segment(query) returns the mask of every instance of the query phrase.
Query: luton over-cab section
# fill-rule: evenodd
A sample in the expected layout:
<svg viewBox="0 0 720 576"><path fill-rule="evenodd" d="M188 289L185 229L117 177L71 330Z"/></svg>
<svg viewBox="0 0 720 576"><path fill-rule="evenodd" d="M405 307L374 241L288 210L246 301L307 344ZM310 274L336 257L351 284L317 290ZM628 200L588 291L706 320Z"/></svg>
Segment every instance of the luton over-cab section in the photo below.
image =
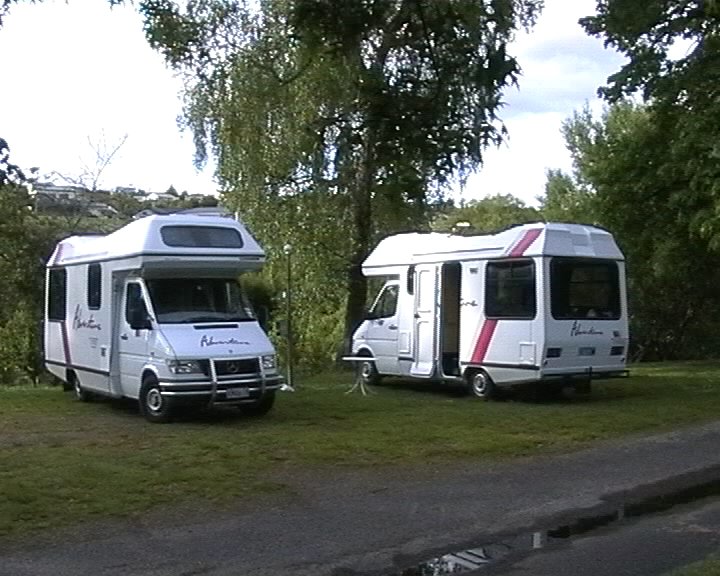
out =
<svg viewBox="0 0 720 576"><path fill-rule="evenodd" d="M365 320L353 334L352 357L358 362L362 381L372 383L384 376L420 378L463 385L475 396L487 398L500 388L520 385L558 390L567 385L587 390L591 379L625 375L629 339L624 258L610 232L591 226L555 223L536 223L513 227L493 235L466 236L437 233L406 233L384 238L362 264L364 275L387 277Z"/></svg>
<svg viewBox="0 0 720 576"><path fill-rule="evenodd" d="M138 399L142 413L151 421L168 421L179 403L233 404L250 414L264 414L272 407L276 391L283 385L277 370L275 352L237 281L243 272L261 269L266 255L241 222L216 214L177 213L142 217L108 235L74 236L59 242L47 264L44 344L46 367L83 401L97 395Z"/></svg>

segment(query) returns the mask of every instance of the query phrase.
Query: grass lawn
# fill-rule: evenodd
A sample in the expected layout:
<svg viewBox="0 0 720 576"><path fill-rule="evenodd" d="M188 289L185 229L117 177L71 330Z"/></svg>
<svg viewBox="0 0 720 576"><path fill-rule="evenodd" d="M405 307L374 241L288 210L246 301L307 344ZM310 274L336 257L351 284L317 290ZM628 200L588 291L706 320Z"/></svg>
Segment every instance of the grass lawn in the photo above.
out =
<svg viewBox="0 0 720 576"><path fill-rule="evenodd" d="M405 384L378 387L372 396L345 395L350 376L303 378L296 393L281 393L271 414L261 419L246 419L230 408L188 417L169 425L153 425L139 417L135 403L103 401L83 405L59 389L0 388L0 536L15 535L100 517L125 515L182 501L206 502L211 507L253 493L282 489L271 473L282 465L360 467L424 464L467 459L501 458L575 449L590 442L645 431L656 431L717 419L720 415L720 363L682 363L634 367L632 378L596 383L592 394L550 403L484 402L447 391Z"/></svg>
<svg viewBox="0 0 720 576"><path fill-rule="evenodd" d="M670 573L665 576L720 576L720 559L718 559L717 554L702 561L690 565L684 568L679 569Z"/></svg>

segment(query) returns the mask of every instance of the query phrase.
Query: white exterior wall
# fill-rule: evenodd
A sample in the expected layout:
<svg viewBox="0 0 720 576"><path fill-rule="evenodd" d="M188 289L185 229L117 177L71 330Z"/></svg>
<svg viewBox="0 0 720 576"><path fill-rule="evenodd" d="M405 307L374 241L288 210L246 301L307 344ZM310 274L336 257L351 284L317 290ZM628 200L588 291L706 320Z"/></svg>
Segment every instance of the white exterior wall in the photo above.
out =
<svg viewBox="0 0 720 576"><path fill-rule="evenodd" d="M469 367L483 367L497 384L533 381L548 375L576 374L592 369L618 372L625 368L628 334L624 258L610 233L593 227L569 224L540 223L515 227L495 235L467 237L438 234L400 234L383 239L363 263L363 271L367 276L400 275L401 295L405 289L407 268L414 265L416 290L422 274L435 274L433 307L439 306L437 279L443 262L459 262L461 266L459 361L463 372ZM582 334L572 328L578 321L553 319L551 312L549 262L553 256L612 260L618 263L621 305L621 317L617 320L599 319ZM535 267L536 314L533 319L485 318L485 281L488 262L520 258L532 259ZM438 366L439 362L437 310L430 314L427 303L420 302L416 292L413 310L403 307L399 321L403 331L411 334L412 364L411 375L426 377L439 374L436 370L428 370L428 363ZM551 346L564 348L560 359L546 358L546 349ZM625 346L625 354L621 357L608 355L612 346ZM579 357L580 348L595 348L593 357Z"/></svg>

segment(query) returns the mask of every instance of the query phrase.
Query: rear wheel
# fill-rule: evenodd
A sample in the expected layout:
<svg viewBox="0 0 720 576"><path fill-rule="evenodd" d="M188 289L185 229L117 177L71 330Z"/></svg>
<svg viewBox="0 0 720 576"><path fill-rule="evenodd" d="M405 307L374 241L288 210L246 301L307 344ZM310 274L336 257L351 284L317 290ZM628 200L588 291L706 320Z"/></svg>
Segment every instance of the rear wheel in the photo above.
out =
<svg viewBox="0 0 720 576"><path fill-rule="evenodd" d="M78 377L73 373L71 373L68 378L68 384L73 388L76 399L82 402L89 402L92 398L92 394L88 391L83 388L80 382Z"/></svg>
<svg viewBox="0 0 720 576"><path fill-rule="evenodd" d="M488 400L492 398L495 393L495 386L491 378L483 370L474 370L466 376L466 384L468 393L477 398Z"/></svg>
<svg viewBox="0 0 720 576"><path fill-rule="evenodd" d="M275 397L275 391L273 390L265 393L261 398L254 402L245 404L240 404L239 408L242 414L253 417L262 416L268 413L274 405Z"/></svg>
<svg viewBox="0 0 720 576"><path fill-rule="evenodd" d="M162 396L158 382L153 376L146 376L143 380L139 398L140 412L149 422L158 423L165 423L171 421L173 414L173 408L171 399Z"/></svg>

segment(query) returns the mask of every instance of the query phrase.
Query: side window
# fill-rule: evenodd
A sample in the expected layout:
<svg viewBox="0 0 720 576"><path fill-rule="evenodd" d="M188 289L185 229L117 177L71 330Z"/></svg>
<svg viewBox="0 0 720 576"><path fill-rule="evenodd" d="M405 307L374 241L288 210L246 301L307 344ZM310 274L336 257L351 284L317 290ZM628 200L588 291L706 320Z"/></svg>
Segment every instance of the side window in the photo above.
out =
<svg viewBox="0 0 720 576"><path fill-rule="evenodd" d="M57 268L49 270L48 303L48 320L65 320L66 316L66 296L67 288L66 269L62 268Z"/></svg>
<svg viewBox="0 0 720 576"><path fill-rule="evenodd" d="M101 307L101 264L89 264L87 272L87 304L89 309L96 310Z"/></svg>
<svg viewBox="0 0 720 576"><path fill-rule="evenodd" d="M377 318L386 318L394 316L397 308L398 290L398 284L393 284L385 287L372 310L372 317Z"/></svg>
<svg viewBox="0 0 720 576"><path fill-rule="evenodd" d="M125 319L128 324L132 324L133 319L138 317L147 313L141 290L140 284L136 283L131 283L127 285L127 289L125 309Z"/></svg>
<svg viewBox="0 0 720 576"><path fill-rule="evenodd" d="M485 298L485 311L488 318L496 318L531 319L536 316L536 288L535 267L532 260L513 260L492 262L487 263Z"/></svg>

